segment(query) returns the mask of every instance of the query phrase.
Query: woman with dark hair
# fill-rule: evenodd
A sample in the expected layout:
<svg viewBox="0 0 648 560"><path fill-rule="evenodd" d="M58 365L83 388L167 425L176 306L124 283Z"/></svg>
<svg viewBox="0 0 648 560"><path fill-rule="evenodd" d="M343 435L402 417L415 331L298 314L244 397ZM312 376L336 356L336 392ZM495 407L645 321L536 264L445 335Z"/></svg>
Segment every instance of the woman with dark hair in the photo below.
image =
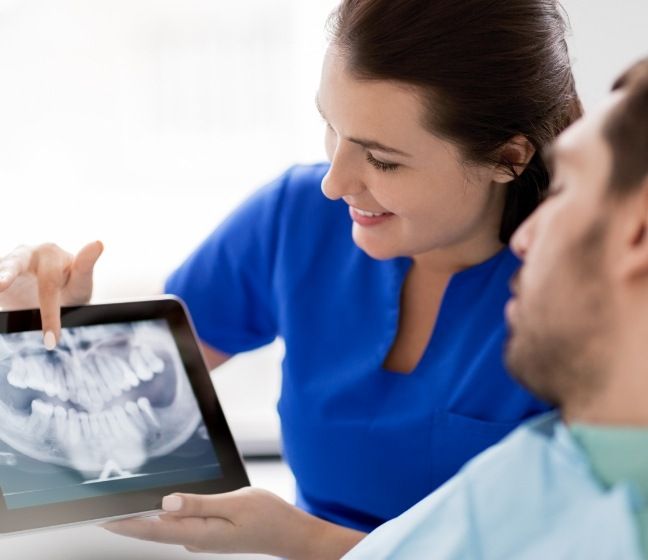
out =
<svg viewBox="0 0 648 560"><path fill-rule="evenodd" d="M565 24L556 0L344 0L329 20L331 37L316 102L326 124L326 146L330 164L294 167L256 193L211 234L168 280L166 290L186 300L211 366L217 366L236 353L259 347L281 335L287 345L279 409L286 460L296 475L298 506L317 517L365 532L405 511L452 476L465 462L546 406L509 379L501 358L505 331L503 307L509 296L508 281L519 263L507 247L511 234L538 204L550 181L539 151L580 114L565 39ZM267 495L253 493L262 513Z"/></svg>

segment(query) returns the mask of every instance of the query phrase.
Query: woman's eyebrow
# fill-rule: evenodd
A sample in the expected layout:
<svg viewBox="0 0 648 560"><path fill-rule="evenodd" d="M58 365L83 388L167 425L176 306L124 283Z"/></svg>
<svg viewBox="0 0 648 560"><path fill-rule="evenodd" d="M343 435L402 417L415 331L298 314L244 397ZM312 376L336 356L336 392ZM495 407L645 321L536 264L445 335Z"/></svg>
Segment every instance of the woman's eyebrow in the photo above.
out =
<svg viewBox="0 0 648 560"><path fill-rule="evenodd" d="M375 150L397 155L405 157L412 157L411 155L398 149L389 147L382 144L376 141L366 139L348 138L349 141L359 145L367 149Z"/></svg>
<svg viewBox="0 0 648 560"><path fill-rule="evenodd" d="M412 157L411 155L398 149L387 146L379 142L374 140L355 138L350 137L346 139L351 142L359 145L367 149L375 150L405 157ZM319 102L319 99L316 95L315 101L316 107L322 118L328 123L328 120L323 111Z"/></svg>

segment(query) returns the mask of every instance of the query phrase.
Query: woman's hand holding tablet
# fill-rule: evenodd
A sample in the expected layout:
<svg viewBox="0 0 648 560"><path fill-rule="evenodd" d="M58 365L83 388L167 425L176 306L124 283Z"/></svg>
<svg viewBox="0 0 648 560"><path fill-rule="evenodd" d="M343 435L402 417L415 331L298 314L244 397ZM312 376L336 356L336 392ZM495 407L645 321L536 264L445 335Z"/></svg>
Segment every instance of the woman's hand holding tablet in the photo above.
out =
<svg viewBox="0 0 648 560"><path fill-rule="evenodd" d="M253 552L287 558L338 559L365 537L364 533L333 524L313 516L291 505L272 493L257 488L245 488L230 493L206 496L190 494L173 494L165 497L162 504L166 513L157 518L142 518L111 522L103 526L112 532L135 538L164 543L181 545L194 552L214 552L218 553Z"/></svg>

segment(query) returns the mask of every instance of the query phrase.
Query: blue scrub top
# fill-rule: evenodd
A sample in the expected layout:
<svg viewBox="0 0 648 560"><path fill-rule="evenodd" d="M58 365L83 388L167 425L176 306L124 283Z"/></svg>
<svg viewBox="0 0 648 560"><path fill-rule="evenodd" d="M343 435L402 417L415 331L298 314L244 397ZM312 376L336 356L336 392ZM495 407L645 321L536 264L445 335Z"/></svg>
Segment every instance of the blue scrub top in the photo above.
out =
<svg viewBox="0 0 648 560"><path fill-rule="evenodd" d="M286 345L279 409L285 457L296 477L298 505L317 516L366 532L405 511L454 475L467 460L502 438L523 420L547 408L509 378L501 359L506 332L502 309L509 296L508 280L520 263L507 248L486 261L454 275L448 284L429 345L415 371L406 375L386 371L382 366L397 333L401 287L412 260L406 257L383 261L372 259L353 243L347 204L328 200L321 194L320 185L329 165L296 166L254 194L210 235L167 281L166 290L186 300L201 339L222 352L233 354L265 345L281 335Z"/></svg>

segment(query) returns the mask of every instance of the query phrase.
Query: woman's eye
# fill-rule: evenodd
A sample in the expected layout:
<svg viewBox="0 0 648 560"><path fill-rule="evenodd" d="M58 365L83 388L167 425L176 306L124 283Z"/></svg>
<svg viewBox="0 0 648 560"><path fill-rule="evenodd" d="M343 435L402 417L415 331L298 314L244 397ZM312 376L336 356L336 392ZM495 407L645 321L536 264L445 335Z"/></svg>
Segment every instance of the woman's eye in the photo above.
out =
<svg viewBox="0 0 648 560"><path fill-rule="evenodd" d="M377 170L385 172L394 171L399 168L399 164L389 163L383 162L377 159L369 152L366 153L366 158L369 164L373 166Z"/></svg>

